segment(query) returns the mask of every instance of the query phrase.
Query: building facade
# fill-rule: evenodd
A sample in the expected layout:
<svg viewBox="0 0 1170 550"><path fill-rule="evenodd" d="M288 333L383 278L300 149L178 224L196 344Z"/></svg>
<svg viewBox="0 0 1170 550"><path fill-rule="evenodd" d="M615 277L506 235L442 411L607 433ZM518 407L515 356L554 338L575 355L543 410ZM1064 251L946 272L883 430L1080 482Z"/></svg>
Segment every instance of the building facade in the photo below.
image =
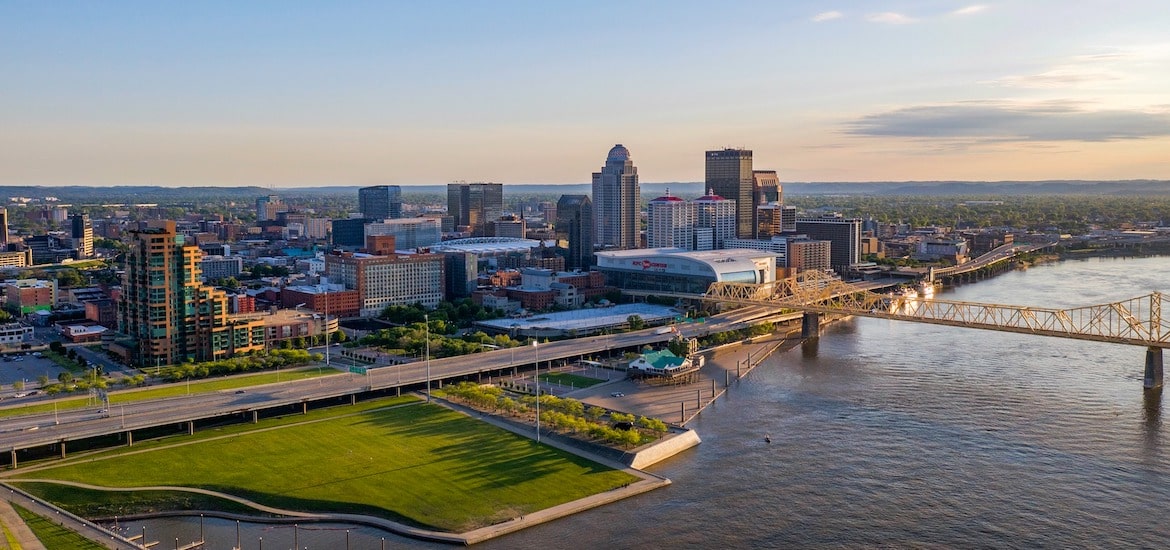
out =
<svg viewBox="0 0 1170 550"><path fill-rule="evenodd" d="M562 195L559 199L556 206L556 226L557 239L567 242L566 268L584 270L593 264L594 220L592 201L588 195Z"/></svg>
<svg viewBox="0 0 1170 550"><path fill-rule="evenodd" d="M131 236L118 311L118 331L127 337L111 346L111 350L121 355L132 364L142 367L192 361L207 361L265 348L263 322L233 319L229 316L226 293L202 283L200 263L202 251L176 232L174 222L151 222L146 229L130 232Z"/></svg>
<svg viewBox="0 0 1170 550"><path fill-rule="evenodd" d="M600 171L592 174L592 202L595 226L595 236L594 243L597 248L628 249L638 248L640 222L639 224L640 193L637 170L632 161L628 149L618 143L609 151L605 164Z"/></svg>
<svg viewBox="0 0 1170 550"><path fill-rule="evenodd" d="M401 188L396 185L380 185L361 188L358 191L359 209L363 217L377 220L402 218L402 211Z"/></svg>
<svg viewBox="0 0 1170 550"><path fill-rule="evenodd" d="M503 198L502 183L468 183L458 182L448 184L448 214L453 217L453 223L457 231L465 229L474 237L490 236L493 229L492 222L499 219L503 214Z"/></svg>
<svg viewBox="0 0 1170 550"><path fill-rule="evenodd" d="M677 249L643 249L619 251L601 251L597 253L597 269L606 275L607 284L623 289L671 292L704 293L713 282L768 283L776 281L775 259L773 254L752 250L736 250L688 251Z"/></svg>
<svg viewBox="0 0 1170 550"><path fill-rule="evenodd" d="M831 242L831 268L841 274L845 274L851 265L860 262L861 236L862 219L858 218L844 218L833 214L820 217L812 218L796 218L796 232L806 235L812 240L825 240Z"/></svg>
<svg viewBox="0 0 1170 550"><path fill-rule="evenodd" d="M693 205L678 197L670 196L668 190L666 195L651 200L648 205L647 216L647 247L652 248L677 248L691 250L694 246L694 220Z"/></svg>
<svg viewBox="0 0 1170 550"><path fill-rule="evenodd" d="M736 201L727 199L708 190L708 194L693 201L695 213L695 225L697 229L710 229L711 237L711 243L709 247L694 246L694 250L723 249L727 239L736 238L736 222L737 206Z"/></svg>
<svg viewBox="0 0 1170 550"><path fill-rule="evenodd" d="M243 260L239 257L228 257L212 255L202 257L200 265L203 280L208 280L212 281L232 277L237 277L242 272L243 266Z"/></svg>
<svg viewBox="0 0 1170 550"><path fill-rule="evenodd" d="M78 260L92 257L94 252L94 234L91 220L89 214L74 214L71 219L71 236Z"/></svg>
<svg viewBox="0 0 1170 550"><path fill-rule="evenodd" d="M376 256L370 254L345 252L325 255L326 273L331 282L342 284L347 290L357 290L359 297L359 315L364 317L377 316L386 306L420 304L428 308L435 308L444 298L444 258L442 254L400 254Z"/></svg>
<svg viewBox="0 0 1170 550"><path fill-rule="evenodd" d="M388 219L373 223L369 223L364 226L364 234L367 239L373 236L391 236L395 237L397 249L407 250L430 246L439 243L441 239L441 224L439 220L434 218L401 218L399 219Z"/></svg>
<svg viewBox="0 0 1170 550"><path fill-rule="evenodd" d="M753 163L752 150L727 148L722 150L706 151L705 184L713 193L736 202L736 237L745 238L754 238Z"/></svg>

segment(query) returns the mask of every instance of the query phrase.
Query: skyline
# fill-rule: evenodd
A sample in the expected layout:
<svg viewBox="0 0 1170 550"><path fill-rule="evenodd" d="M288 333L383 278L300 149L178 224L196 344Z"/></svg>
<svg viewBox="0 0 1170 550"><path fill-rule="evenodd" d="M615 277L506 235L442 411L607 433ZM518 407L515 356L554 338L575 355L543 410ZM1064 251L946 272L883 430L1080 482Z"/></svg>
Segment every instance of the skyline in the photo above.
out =
<svg viewBox="0 0 1170 550"><path fill-rule="evenodd" d="M1026 3L930 1L739 3L597 3L548 6L537 2L359 3L328 7L296 2L157 4L14 3L0 5L0 69L6 76L0 94L0 185L249 185L264 186L435 185L459 180L546 184L588 183L599 159L617 142L628 147L644 182L703 181L703 151L741 146L754 151L756 169L776 169L782 181L1047 180L1170 179L1170 43L1161 31L1170 20L1170 7L1150 0L1127 3L1123 10L1102 2L1065 3L1046 0Z"/></svg>

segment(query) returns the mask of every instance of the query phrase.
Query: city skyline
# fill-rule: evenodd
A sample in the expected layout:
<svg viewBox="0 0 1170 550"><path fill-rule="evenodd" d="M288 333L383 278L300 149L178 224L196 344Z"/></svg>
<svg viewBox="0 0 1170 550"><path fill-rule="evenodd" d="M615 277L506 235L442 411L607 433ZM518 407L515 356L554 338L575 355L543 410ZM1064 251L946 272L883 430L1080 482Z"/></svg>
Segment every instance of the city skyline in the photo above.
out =
<svg viewBox="0 0 1170 550"><path fill-rule="evenodd" d="M1170 8L1152 0L1115 4L1044 1L1022 3L937 1L734 3L721 5L670 3L547 5L527 2L350 4L325 8L299 3L112 4L17 3L0 6L0 68L7 77L0 109L0 185L245 185L291 187L334 185L432 185L461 180L543 184L588 183L598 156L616 142L636 150L643 182L703 181L703 151L731 147L753 149L756 165L776 169L781 181L1038 180L1170 179L1170 107L1164 92L1170 80L1170 43L1163 36Z"/></svg>

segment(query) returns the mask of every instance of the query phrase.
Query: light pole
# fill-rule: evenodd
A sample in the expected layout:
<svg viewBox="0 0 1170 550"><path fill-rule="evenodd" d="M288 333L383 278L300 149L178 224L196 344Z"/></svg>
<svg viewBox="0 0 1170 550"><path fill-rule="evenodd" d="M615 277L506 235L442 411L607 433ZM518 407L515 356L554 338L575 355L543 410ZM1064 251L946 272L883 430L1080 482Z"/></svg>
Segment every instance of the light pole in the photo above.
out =
<svg viewBox="0 0 1170 550"><path fill-rule="evenodd" d="M330 349L332 342L331 342L329 326L329 310L328 293L327 289L324 293L325 314L324 319L325 323L326 349L325 357L326 361L326 367L330 367Z"/></svg>
<svg viewBox="0 0 1170 550"><path fill-rule="evenodd" d="M536 389L536 441L539 445L540 439L540 400L539 362L538 341L535 337L532 343L534 350L536 370L536 374L534 378Z"/></svg>
<svg viewBox="0 0 1170 550"><path fill-rule="evenodd" d="M425 345L426 363L426 384L427 402L431 402L431 370L430 355L429 351L430 347L429 336L429 314L424 314L425 333L426 339Z"/></svg>

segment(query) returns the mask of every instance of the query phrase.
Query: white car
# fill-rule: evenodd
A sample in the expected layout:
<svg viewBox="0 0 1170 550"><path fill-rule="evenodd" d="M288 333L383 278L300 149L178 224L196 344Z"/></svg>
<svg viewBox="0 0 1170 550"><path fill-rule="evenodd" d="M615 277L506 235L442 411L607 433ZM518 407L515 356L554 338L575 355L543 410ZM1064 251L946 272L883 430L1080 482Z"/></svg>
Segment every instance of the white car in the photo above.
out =
<svg viewBox="0 0 1170 550"><path fill-rule="evenodd" d="M611 397L624 397L624 393L620 392L613 392L609 395L611 395Z"/></svg>

